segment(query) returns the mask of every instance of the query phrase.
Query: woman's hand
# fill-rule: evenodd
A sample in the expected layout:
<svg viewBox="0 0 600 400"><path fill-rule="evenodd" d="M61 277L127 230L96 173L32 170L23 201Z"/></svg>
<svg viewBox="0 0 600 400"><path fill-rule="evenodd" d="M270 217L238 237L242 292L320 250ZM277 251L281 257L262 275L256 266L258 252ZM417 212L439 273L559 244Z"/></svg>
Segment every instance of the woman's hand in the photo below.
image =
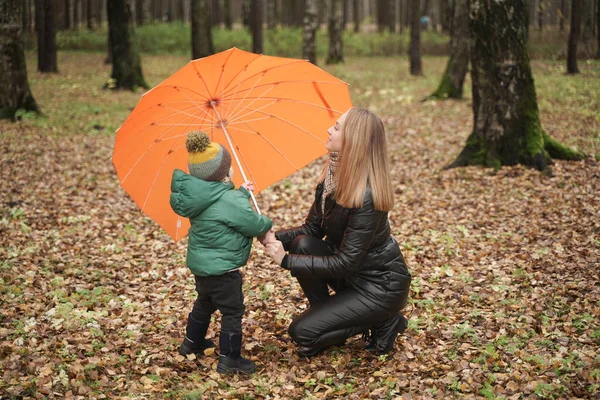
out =
<svg viewBox="0 0 600 400"><path fill-rule="evenodd" d="M276 240L275 241L269 242L266 245L266 250L270 257L279 265L281 265L283 259L286 253L282 243L280 241Z"/></svg>
<svg viewBox="0 0 600 400"><path fill-rule="evenodd" d="M249 192L253 192L254 190L254 183L251 181L245 181L241 186Z"/></svg>

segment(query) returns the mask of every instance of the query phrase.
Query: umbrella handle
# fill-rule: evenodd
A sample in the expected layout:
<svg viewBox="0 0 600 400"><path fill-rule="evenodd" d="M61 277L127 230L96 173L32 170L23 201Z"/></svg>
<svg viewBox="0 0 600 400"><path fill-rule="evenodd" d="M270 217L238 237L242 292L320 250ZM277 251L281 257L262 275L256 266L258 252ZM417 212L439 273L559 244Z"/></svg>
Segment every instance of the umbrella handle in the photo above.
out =
<svg viewBox="0 0 600 400"><path fill-rule="evenodd" d="M210 104L218 117L219 123L223 131L234 156L235 160L242 175L244 181L247 181L247 178L240 161L238 157L232 142L231 141L229 133L218 112L215 101L211 101ZM256 210L259 215L262 215L254 195L251 191L249 191L252 201Z"/></svg>

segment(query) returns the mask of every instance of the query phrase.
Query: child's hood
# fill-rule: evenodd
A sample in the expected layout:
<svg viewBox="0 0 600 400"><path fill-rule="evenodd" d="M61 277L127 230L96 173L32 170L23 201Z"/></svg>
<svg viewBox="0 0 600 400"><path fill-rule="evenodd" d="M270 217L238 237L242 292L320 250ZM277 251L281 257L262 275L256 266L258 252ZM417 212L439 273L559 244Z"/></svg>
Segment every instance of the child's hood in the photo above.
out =
<svg viewBox="0 0 600 400"><path fill-rule="evenodd" d="M203 180L190 175L179 169L175 169L172 176L171 187L170 205L177 214L188 218L192 218L200 214L218 200L228 191L234 188L233 183L212 182Z"/></svg>

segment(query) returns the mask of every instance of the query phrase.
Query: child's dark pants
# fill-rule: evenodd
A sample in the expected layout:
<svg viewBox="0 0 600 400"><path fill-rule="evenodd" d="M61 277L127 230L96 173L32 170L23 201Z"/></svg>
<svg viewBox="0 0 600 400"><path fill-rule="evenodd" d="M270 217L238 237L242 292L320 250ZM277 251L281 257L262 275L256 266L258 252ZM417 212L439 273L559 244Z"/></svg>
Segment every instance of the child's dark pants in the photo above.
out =
<svg viewBox="0 0 600 400"><path fill-rule="evenodd" d="M196 300L191 313L191 317L196 320L201 322L210 323L211 316L217 309L222 313L221 331L225 332L238 333L242 332L241 324L243 315L245 311L244 300L242 289L242 278L239 269L222 275L202 277L196 276L195 279L198 296Z"/></svg>

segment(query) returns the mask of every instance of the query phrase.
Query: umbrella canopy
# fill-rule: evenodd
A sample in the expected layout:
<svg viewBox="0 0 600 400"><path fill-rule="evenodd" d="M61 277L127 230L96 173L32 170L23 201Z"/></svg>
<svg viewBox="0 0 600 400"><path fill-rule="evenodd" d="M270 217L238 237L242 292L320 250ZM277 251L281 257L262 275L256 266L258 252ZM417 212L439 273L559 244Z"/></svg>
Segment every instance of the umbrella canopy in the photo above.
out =
<svg viewBox="0 0 600 400"><path fill-rule="evenodd" d="M289 175L326 153L327 130L337 118L352 106L347 84L305 60L259 55L234 48L226 51L191 62L145 94L118 131L112 157L121 185L143 211L165 229L175 241L187 235L189 221L176 215L171 209L169 203L171 174L176 168L188 171L185 141L187 133L192 130L204 130L211 139L227 148L236 160L234 182L238 185L247 179L254 182L256 192Z"/></svg>

